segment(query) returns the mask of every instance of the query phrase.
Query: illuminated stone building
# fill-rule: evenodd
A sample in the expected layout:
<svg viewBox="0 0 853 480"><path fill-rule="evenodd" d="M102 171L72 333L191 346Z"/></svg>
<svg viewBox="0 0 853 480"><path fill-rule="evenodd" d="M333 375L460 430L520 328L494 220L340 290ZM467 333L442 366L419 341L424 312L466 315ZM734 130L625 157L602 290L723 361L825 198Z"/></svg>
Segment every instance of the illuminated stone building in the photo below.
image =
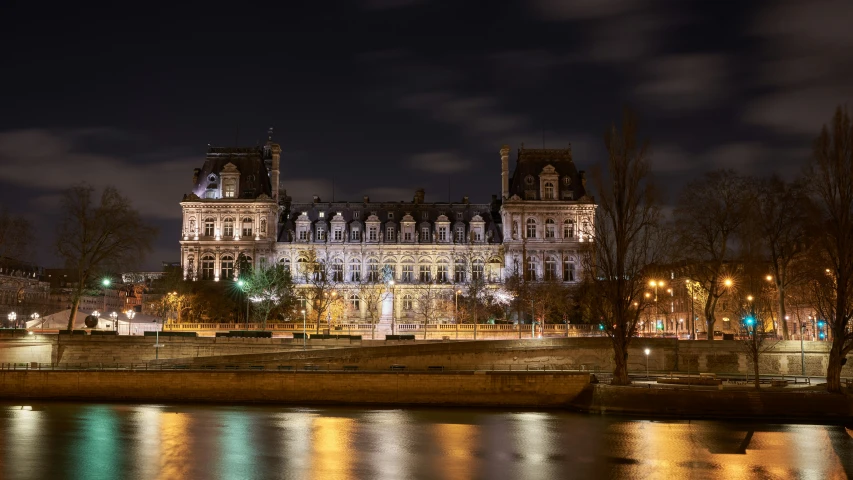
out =
<svg viewBox="0 0 853 480"><path fill-rule="evenodd" d="M500 149L502 196L494 195L489 203L471 203L466 196L458 202L426 202L424 189L418 189L410 201L372 201L366 196L358 201L324 201L316 196L309 201L292 200L280 186L281 147L270 140L264 146L253 148L209 148L204 165L194 171L192 192L184 196L182 207L181 265L186 280L234 281L238 276L241 257L256 266L277 263L292 271L297 282L307 282L301 265L310 254L325 262L328 275L350 306L345 315L352 320L368 318L358 290L365 282L388 286L381 316L413 321L424 285L432 285L451 297L456 290L476 280L487 288L497 288L510 275L523 273L528 281L576 282L580 279L579 243L590 240L594 210L593 200L586 194L584 172L576 169L570 149L519 149L514 173L509 175L509 146ZM445 321L454 314L444 312L436 320Z"/></svg>

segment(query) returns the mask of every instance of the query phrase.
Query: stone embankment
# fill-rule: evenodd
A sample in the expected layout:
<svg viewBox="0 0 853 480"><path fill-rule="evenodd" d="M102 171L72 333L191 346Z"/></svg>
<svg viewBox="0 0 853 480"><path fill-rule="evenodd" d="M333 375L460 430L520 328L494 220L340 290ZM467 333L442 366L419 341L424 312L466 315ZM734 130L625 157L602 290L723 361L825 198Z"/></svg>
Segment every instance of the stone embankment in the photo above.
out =
<svg viewBox="0 0 853 480"><path fill-rule="evenodd" d="M0 398L30 400L75 400L98 401L235 403L334 404L418 405L447 406L556 408L566 407L590 382L590 374L541 372L469 372L465 373L443 372L425 373L383 372L248 372L151 371L143 372L109 371L0 371Z"/></svg>

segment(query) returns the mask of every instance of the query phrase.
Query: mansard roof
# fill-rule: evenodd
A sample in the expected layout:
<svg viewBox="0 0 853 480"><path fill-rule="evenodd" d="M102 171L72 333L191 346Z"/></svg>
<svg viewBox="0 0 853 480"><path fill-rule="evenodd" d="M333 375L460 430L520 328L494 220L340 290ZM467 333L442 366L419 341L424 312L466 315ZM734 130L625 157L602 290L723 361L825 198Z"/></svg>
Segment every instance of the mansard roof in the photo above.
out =
<svg viewBox="0 0 853 480"><path fill-rule="evenodd" d="M216 182L220 181L219 177L228 164L233 165L240 174L239 191L239 199L255 199L264 194L271 197L273 196L269 173L265 163L271 156L269 148L260 147L209 147L203 167L194 172L193 185L193 193L202 198L206 189L211 182L208 177L212 174L216 175Z"/></svg>
<svg viewBox="0 0 853 480"><path fill-rule="evenodd" d="M572 198L576 200L584 196L586 192L583 184L584 172L578 170L573 161L571 147L564 149L527 149L523 146L518 149L516 165L509 183L509 196L517 195L524 200L526 191L535 191L535 198L540 199L540 180L539 176L548 165L552 166L559 178L559 191L568 190L573 192ZM569 186L565 186L564 181L568 177L570 182Z"/></svg>

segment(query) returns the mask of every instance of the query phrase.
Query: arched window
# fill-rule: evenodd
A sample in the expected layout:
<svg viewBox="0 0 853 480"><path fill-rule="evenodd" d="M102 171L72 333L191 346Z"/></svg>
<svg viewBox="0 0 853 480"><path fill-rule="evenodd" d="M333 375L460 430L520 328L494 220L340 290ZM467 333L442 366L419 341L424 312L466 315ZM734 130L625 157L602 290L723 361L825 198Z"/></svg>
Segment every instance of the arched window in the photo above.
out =
<svg viewBox="0 0 853 480"><path fill-rule="evenodd" d="M344 277L343 268L343 262L340 258L335 258L332 262L331 269L332 277L332 281L337 282L341 282L344 280L343 275Z"/></svg>
<svg viewBox="0 0 853 480"><path fill-rule="evenodd" d="M466 264L465 260L461 258L456 258L454 266L454 279L455 283L464 283L466 280Z"/></svg>
<svg viewBox="0 0 853 480"><path fill-rule="evenodd" d="M440 283L447 283L449 280L449 267L447 259L440 258L437 263L436 277L436 281Z"/></svg>
<svg viewBox="0 0 853 480"><path fill-rule="evenodd" d="M563 280L567 282L574 282L576 277L575 264L573 257L565 257L563 265Z"/></svg>
<svg viewBox="0 0 853 480"><path fill-rule="evenodd" d="M483 280L484 276L484 263L481 259L477 259L472 262L472 281L479 281Z"/></svg>
<svg viewBox="0 0 853 480"><path fill-rule="evenodd" d="M500 280L501 261L497 258L492 258L488 264L487 277L487 281L494 283Z"/></svg>
<svg viewBox="0 0 853 480"><path fill-rule="evenodd" d="M555 198L555 192L554 183L552 182L545 182L544 187L544 200L554 200Z"/></svg>
<svg viewBox="0 0 853 480"><path fill-rule="evenodd" d="M574 222L571 220L565 220L563 224L563 236L565 239L574 238Z"/></svg>
<svg viewBox="0 0 853 480"><path fill-rule="evenodd" d="M350 274L350 280L353 282L361 282L361 263L359 259L354 258L350 260L349 268Z"/></svg>
<svg viewBox="0 0 853 480"><path fill-rule="evenodd" d="M267 223L266 219L261 219L260 224L260 235L266 235L267 229Z"/></svg>
<svg viewBox="0 0 853 480"><path fill-rule="evenodd" d="M526 237L529 238L536 238L536 222L534 218L528 218L526 222L526 233L527 233Z"/></svg>
<svg viewBox="0 0 853 480"><path fill-rule="evenodd" d="M308 266L306 258L302 257L298 257L296 263L296 274L300 276L305 276L307 279L308 270Z"/></svg>
<svg viewBox="0 0 853 480"><path fill-rule="evenodd" d="M353 294L349 296L349 301L351 309L358 311L360 311L360 299L358 295L357 294Z"/></svg>
<svg viewBox="0 0 853 480"><path fill-rule="evenodd" d="M548 218L545 223L545 238L555 238L556 225L554 219Z"/></svg>
<svg viewBox="0 0 853 480"><path fill-rule="evenodd" d="M286 258L280 258L278 262L282 267L285 272L290 272L291 270L291 264L290 259Z"/></svg>
<svg viewBox="0 0 853 480"><path fill-rule="evenodd" d="M414 262L412 258L404 258L402 261L402 270L401 281L404 282L409 283L414 281Z"/></svg>
<svg viewBox="0 0 853 480"><path fill-rule="evenodd" d="M233 279L234 275L234 257L230 255L225 255L221 257L220 263L221 267L220 269L221 273L220 278L225 279Z"/></svg>
<svg viewBox="0 0 853 480"><path fill-rule="evenodd" d="M402 306L403 310L407 311L411 311L413 308L413 300L411 295L407 294L406 293L403 297L402 302Z"/></svg>
<svg viewBox="0 0 853 480"><path fill-rule="evenodd" d="M209 217L204 219L204 235L207 236L214 236L215 222L214 218Z"/></svg>
<svg viewBox="0 0 853 480"><path fill-rule="evenodd" d="M536 281L536 257L529 257L526 259L525 270L525 279L529 281Z"/></svg>
<svg viewBox="0 0 853 480"><path fill-rule="evenodd" d="M242 236L247 237L252 236L253 230L253 221L250 217L245 217L242 221Z"/></svg>
<svg viewBox="0 0 853 480"><path fill-rule="evenodd" d="M545 262L545 280L550 281L557 280L557 265L558 263L556 258L552 256L548 256Z"/></svg>
<svg viewBox="0 0 853 480"><path fill-rule="evenodd" d="M214 276L215 257L211 254L205 254L201 260L201 276L202 280L213 280Z"/></svg>
<svg viewBox="0 0 853 480"><path fill-rule="evenodd" d="M367 261L367 277L368 281L375 282L380 281L379 272L379 264L377 259L372 258Z"/></svg>
<svg viewBox="0 0 853 480"><path fill-rule="evenodd" d="M234 222L233 218L224 218L223 225L223 236L230 237L234 236Z"/></svg>
<svg viewBox="0 0 853 480"><path fill-rule="evenodd" d="M563 179L563 185L567 187L571 185L571 179L569 176L565 176Z"/></svg>

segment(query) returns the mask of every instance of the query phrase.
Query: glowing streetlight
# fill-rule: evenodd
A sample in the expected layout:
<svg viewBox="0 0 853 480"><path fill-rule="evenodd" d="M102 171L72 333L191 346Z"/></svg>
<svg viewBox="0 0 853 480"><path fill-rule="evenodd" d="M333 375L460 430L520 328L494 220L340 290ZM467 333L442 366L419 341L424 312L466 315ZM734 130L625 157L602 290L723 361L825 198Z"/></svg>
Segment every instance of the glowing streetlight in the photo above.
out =
<svg viewBox="0 0 853 480"><path fill-rule="evenodd" d="M15 320L16 322L17 314L13 311L8 314L7 317L10 323L14 324Z"/></svg>
<svg viewBox="0 0 853 480"><path fill-rule="evenodd" d="M35 312L30 315L30 318L35 322L37 322L41 315L36 312ZM35 327L35 323L34 322L34 327Z"/></svg>
<svg viewBox="0 0 853 480"><path fill-rule="evenodd" d="M771 275L767 275L766 278L766 279L768 282L772 282L773 281L773 277Z"/></svg>
<svg viewBox="0 0 853 480"><path fill-rule="evenodd" d="M307 349L306 348L306 310L302 308L301 312L303 316L303 350Z"/></svg>
<svg viewBox="0 0 853 480"><path fill-rule="evenodd" d="M114 311L109 314L109 315L112 320L114 323L114 328L117 333L117 319L118 315L117 312Z"/></svg>
<svg viewBox="0 0 853 480"><path fill-rule="evenodd" d="M724 280L724 284L726 287L730 287L734 284L733 283L732 279L728 278Z"/></svg>
<svg viewBox="0 0 853 480"><path fill-rule="evenodd" d="M746 297L748 302L752 302L754 299L755 298L751 295L749 295Z"/></svg>
<svg viewBox="0 0 853 480"><path fill-rule="evenodd" d="M646 356L647 372L647 380L649 377L649 360L650 350L649 348L645 348L644 352Z"/></svg>

